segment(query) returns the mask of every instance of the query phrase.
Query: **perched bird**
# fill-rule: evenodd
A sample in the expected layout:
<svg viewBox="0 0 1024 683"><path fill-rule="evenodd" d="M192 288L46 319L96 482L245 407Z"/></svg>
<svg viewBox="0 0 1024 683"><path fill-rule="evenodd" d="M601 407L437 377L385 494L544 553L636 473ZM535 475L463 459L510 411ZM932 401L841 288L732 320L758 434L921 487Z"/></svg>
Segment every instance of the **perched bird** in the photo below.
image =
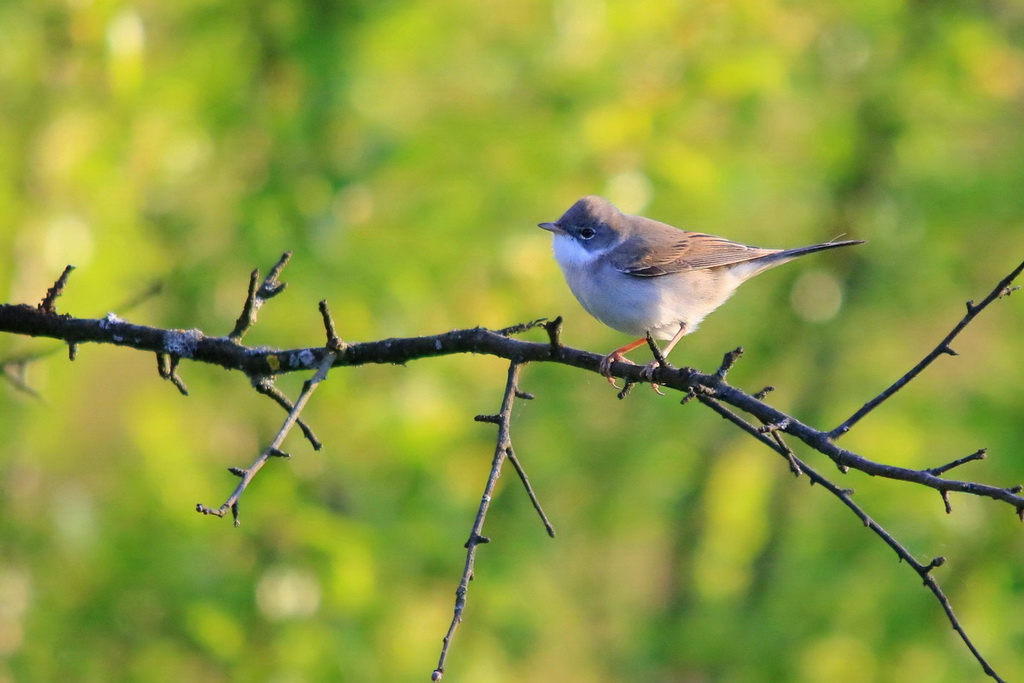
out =
<svg viewBox="0 0 1024 683"><path fill-rule="evenodd" d="M585 310L607 326L638 338L604 356L598 368L615 387L611 374L612 363L619 361L631 362L623 355L644 343L648 332L654 339L669 340L662 354L665 358L682 337L696 330L705 317L724 303L741 283L763 271L809 253L863 243L859 240L836 241L790 249L771 249L748 246L710 235L682 230L648 218L621 213L612 203L600 197L590 195L579 200L557 221L542 223L538 226L553 233L554 253L569 287ZM645 367L641 375L649 381L658 363L654 361Z"/></svg>

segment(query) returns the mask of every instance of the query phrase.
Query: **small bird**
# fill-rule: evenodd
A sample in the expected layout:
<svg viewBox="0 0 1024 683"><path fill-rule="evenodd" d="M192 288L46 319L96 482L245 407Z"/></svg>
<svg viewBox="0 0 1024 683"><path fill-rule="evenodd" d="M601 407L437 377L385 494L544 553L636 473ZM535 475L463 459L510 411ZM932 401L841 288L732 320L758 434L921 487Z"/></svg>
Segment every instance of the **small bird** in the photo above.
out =
<svg viewBox="0 0 1024 683"><path fill-rule="evenodd" d="M623 356L644 343L648 332L654 339L669 340L662 354L665 358L682 337L696 330L705 317L724 303L742 282L770 268L811 252L864 243L860 240L833 241L794 249L771 249L748 246L711 235L687 231L644 217L624 214L602 197L588 196L578 200L558 221L542 223L538 226L553 233L554 253L569 287L585 310L605 325L638 338L604 356L598 370L615 386L611 373L614 361L633 363ZM642 377L650 381L659 362L654 361L643 368Z"/></svg>

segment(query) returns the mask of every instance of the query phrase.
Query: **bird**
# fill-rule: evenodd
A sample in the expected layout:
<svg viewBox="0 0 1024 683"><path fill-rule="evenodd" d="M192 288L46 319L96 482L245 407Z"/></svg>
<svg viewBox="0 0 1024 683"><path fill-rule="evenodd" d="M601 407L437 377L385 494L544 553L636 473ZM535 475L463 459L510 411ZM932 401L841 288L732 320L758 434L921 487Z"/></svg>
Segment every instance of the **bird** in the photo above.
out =
<svg viewBox="0 0 1024 683"><path fill-rule="evenodd" d="M608 200L598 196L587 196L577 200L557 221L538 223L538 227L553 233L553 253L575 298L590 315L615 330L638 338L603 356L598 369L615 388L611 365L619 361L634 364L623 355L645 343L648 334L655 339L668 341L661 355L665 359L682 337L695 331L707 315L723 304L743 282L764 271L810 253L864 243L860 240L831 241L787 250L749 246L711 235L683 230L646 217L624 214ZM641 378L652 382L658 359L643 367Z"/></svg>

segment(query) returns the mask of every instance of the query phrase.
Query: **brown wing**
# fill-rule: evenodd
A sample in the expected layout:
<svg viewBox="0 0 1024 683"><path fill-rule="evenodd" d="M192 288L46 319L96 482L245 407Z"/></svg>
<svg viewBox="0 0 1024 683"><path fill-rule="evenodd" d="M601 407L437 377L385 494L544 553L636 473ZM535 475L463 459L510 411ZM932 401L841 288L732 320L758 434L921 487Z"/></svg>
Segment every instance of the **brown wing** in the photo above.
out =
<svg viewBox="0 0 1024 683"><path fill-rule="evenodd" d="M654 277L686 271L718 267L748 261L775 253L779 250L753 247L732 242L723 238L705 234L688 232L672 228L670 233L660 230L631 238L618 248L619 253L633 255L616 261L615 267L624 273L640 277Z"/></svg>

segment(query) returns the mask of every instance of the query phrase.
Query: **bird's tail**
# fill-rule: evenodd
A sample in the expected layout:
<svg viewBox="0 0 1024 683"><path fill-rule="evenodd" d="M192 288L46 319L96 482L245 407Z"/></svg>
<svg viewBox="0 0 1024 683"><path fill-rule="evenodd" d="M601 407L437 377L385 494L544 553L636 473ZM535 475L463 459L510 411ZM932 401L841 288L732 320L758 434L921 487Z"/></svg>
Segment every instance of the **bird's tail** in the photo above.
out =
<svg viewBox="0 0 1024 683"><path fill-rule="evenodd" d="M846 240L840 241L834 240L829 242L809 246L780 250L762 257L754 259L737 267L734 274L745 280L766 270L790 261L804 255L820 251L841 247L862 244L864 240Z"/></svg>
<svg viewBox="0 0 1024 683"><path fill-rule="evenodd" d="M781 263L811 253L841 247L855 245L864 243L864 240L848 240L838 241L835 240L815 245L782 250L768 258L774 263Z"/></svg>

